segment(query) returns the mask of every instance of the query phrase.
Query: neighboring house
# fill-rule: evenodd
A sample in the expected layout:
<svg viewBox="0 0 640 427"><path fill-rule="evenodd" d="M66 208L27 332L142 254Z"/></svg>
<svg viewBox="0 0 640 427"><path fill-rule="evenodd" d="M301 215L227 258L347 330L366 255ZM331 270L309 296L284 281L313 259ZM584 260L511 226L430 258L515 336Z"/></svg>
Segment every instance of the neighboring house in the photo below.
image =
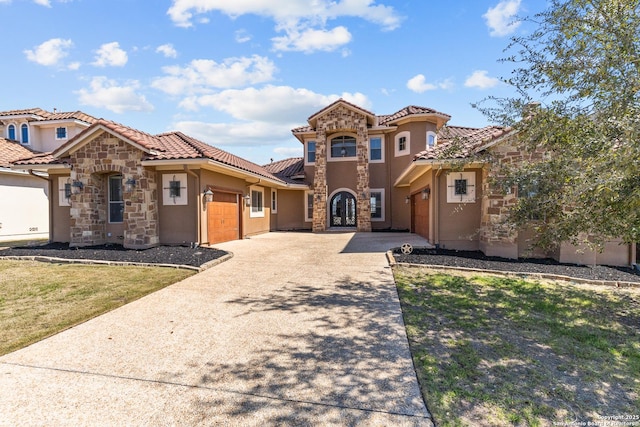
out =
<svg viewBox="0 0 640 427"><path fill-rule="evenodd" d="M96 119L81 112L61 113L53 113L37 108L25 110L16 110L0 112L0 241L49 238L49 205L48 201L49 189L46 175L31 174L26 171L11 169L10 164L20 159L32 157L38 152L49 151L60 145L90 125Z"/></svg>
<svg viewBox="0 0 640 427"><path fill-rule="evenodd" d="M48 173L52 222L50 239L81 246L118 242L129 248L145 248L160 244L213 244L275 230L346 230L369 231L402 230L416 233L445 249L480 250L487 254L514 258L522 256L551 256L561 261L591 264L630 265L635 259L635 248L612 241L601 254L562 243L553 254L532 251L530 230L505 230L502 220L516 199L517 189L506 194L491 187L490 175L498 173L501 162L535 161L542 153L521 153L510 142L511 130L493 126L481 128L445 126L451 116L429 108L409 106L391 115L378 115L340 99L308 118L308 125L294 129L293 134L303 145L303 156L260 166L178 132L152 135L109 121L99 120L50 153L12 163L12 169ZM471 158L481 152L491 152L496 160L491 165Z"/></svg>

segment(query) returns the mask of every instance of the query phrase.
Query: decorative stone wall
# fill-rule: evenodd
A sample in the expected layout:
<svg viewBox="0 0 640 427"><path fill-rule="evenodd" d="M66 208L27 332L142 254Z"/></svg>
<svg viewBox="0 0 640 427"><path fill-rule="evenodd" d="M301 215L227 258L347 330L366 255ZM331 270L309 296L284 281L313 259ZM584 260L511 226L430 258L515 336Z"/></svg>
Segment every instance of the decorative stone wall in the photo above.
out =
<svg viewBox="0 0 640 427"><path fill-rule="evenodd" d="M328 144L331 135L340 132L347 132L356 133L357 178L356 193L357 231L371 231L369 182L368 145L367 119L364 115L340 105L318 118L316 129L316 154L314 184L314 199L313 232L325 231L327 227L327 166L327 153L330 148Z"/></svg>
<svg viewBox="0 0 640 427"><path fill-rule="evenodd" d="M123 188L124 210L123 219L124 235L123 245L128 248L139 249L148 248L159 244L158 215L157 201L158 197L155 173L142 167L140 163L144 153L127 143L108 134L104 133L72 154L69 160L72 166L71 179L83 183L82 188L75 190L71 197L70 240L71 246L87 246L105 243L108 219L108 175L121 174L123 178ZM129 189L125 182L131 179L135 180L135 186Z"/></svg>

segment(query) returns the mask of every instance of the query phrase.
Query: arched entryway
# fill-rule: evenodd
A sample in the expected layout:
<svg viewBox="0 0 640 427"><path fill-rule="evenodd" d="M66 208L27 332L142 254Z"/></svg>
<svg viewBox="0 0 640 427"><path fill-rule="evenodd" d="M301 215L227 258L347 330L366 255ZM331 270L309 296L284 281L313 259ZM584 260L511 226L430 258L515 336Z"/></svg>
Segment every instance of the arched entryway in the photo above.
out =
<svg viewBox="0 0 640 427"><path fill-rule="evenodd" d="M342 191L335 194L331 199L329 209L330 207L330 227L356 227L356 200L354 195L346 191Z"/></svg>

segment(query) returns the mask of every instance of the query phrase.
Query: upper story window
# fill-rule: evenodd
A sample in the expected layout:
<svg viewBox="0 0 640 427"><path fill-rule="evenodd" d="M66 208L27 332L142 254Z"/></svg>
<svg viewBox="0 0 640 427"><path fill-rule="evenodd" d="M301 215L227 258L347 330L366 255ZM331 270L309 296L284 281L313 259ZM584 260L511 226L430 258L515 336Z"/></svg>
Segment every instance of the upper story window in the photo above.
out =
<svg viewBox="0 0 640 427"><path fill-rule="evenodd" d="M369 138L369 161L372 163L379 163L384 162L384 149L383 136L373 136Z"/></svg>
<svg viewBox="0 0 640 427"><path fill-rule="evenodd" d="M316 142L314 141L308 141L306 144L306 152L305 163L308 164L313 164L315 163L316 155Z"/></svg>
<svg viewBox="0 0 640 427"><path fill-rule="evenodd" d="M22 144L29 144L29 129L27 124L22 124L21 127L21 140Z"/></svg>
<svg viewBox="0 0 640 427"><path fill-rule="evenodd" d="M11 124L7 126L7 138L11 140L16 140L16 129L15 125Z"/></svg>
<svg viewBox="0 0 640 427"><path fill-rule="evenodd" d="M437 136L435 132L429 131L427 133L426 141L427 139L426 149L430 149L435 147L437 143Z"/></svg>
<svg viewBox="0 0 640 427"><path fill-rule="evenodd" d="M331 158L348 158L356 156L356 139L351 136L339 136L331 139Z"/></svg>
<svg viewBox="0 0 640 427"><path fill-rule="evenodd" d="M55 136L56 140L60 140L67 139L67 128L65 127L59 127L55 129Z"/></svg>
<svg viewBox="0 0 640 427"><path fill-rule="evenodd" d="M410 133L407 131L398 133L395 137L395 156L399 156L408 155L410 152Z"/></svg>

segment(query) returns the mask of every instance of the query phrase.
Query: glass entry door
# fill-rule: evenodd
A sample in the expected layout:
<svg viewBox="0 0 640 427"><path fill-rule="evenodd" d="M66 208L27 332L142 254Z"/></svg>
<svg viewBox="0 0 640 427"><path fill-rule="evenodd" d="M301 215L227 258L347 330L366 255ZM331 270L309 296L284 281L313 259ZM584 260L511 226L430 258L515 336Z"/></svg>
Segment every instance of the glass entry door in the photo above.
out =
<svg viewBox="0 0 640 427"><path fill-rule="evenodd" d="M347 192L340 192L333 196L330 203L330 226L335 227L356 227L356 201L354 196Z"/></svg>

